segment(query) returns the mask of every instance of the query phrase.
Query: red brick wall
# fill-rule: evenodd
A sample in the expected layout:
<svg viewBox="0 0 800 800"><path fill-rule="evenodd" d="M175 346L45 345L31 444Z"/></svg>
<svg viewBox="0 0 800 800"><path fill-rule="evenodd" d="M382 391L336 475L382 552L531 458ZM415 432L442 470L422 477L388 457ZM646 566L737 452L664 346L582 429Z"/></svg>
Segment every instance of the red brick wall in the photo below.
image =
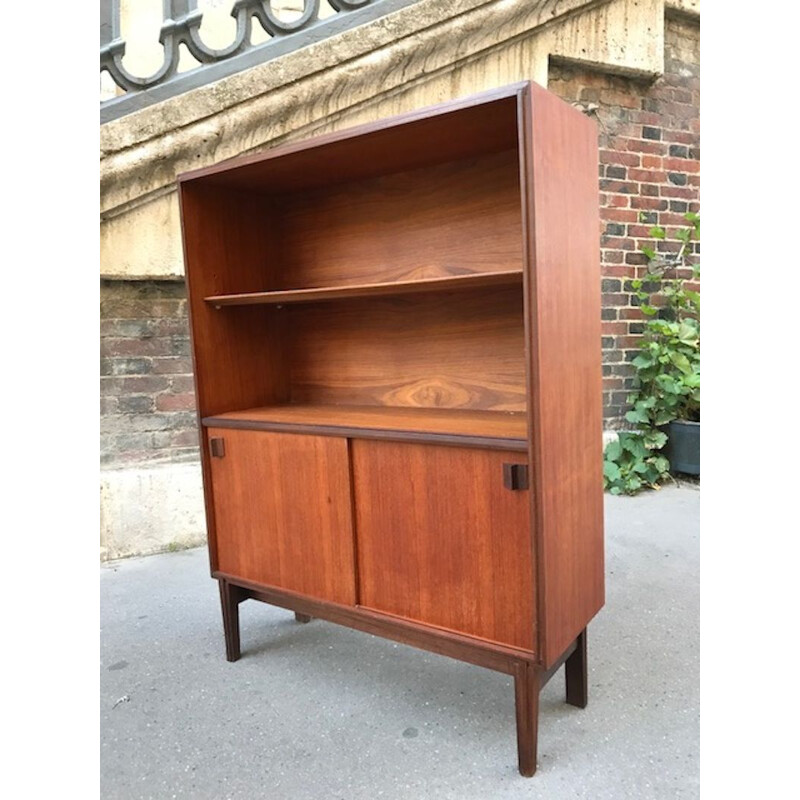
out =
<svg viewBox="0 0 800 800"><path fill-rule="evenodd" d="M199 457L185 289L183 282L153 281L101 281L101 462L106 465L129 462L194 460Z"/></svg>
<svg viewBox="0 0 800 800"><path fill-rule="evenodd" d="M595 105L600 138L601 257L602 261L604 410L606 427L622 427L632 375L629 363L635 356L643 319L630 286L630 279L644 277L642 244L652 244L647 232L655 223L666 228L668 238L659 244L660 251L679 250L679 242L672 237L677 226L685 225L684 212L699 211L699 27L690 21L667 18L665 41L665 76L652 83L617 77L572 66L551 66L548 88L567 100L585 106Z"/></svg>

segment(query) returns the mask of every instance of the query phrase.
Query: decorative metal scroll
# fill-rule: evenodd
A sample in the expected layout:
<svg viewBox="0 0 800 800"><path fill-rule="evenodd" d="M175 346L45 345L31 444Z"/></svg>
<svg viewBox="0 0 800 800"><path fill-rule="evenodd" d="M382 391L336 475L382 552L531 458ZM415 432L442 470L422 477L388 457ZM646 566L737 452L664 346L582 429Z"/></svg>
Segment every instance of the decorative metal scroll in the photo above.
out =
<svg viewBox="0 0 800 800"><path fill-rule="evenodd" d="M164 61L155 73L146 77L133 76L122 64L126 43L120 36L120 0L101 0L100 45L100 69L108 71L117 85L129 92L142 91L163 83L177 73L180 45L184 44L195 59L204 64L221 62L254 47L251 42L253 16L272 37L286 37L308 28L318 22L320 0L304 0L302 14L291 21L280 20L276 15L269 0L234 0L231 15L236 19L236 34L232 43L223 49L213 49L204 44L199 34L202 17L195 0L163 0L163 20L159 40L164 49ZM329 0L330 4L340 15L360 9L371 4L379 4L379 0Z"/></svg>

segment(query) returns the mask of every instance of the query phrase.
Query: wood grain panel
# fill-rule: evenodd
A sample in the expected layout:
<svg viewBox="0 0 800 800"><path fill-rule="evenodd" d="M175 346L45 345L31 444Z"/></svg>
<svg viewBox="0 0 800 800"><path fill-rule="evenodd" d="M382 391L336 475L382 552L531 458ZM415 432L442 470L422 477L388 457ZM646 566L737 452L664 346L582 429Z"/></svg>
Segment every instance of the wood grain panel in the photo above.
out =
<svg viewBox="0 0 800 800"><path fill-rule="evenodd" d="M435 626L532 651L534 646L534 623L528 491L510 491L503 487L503 462L522 463L518 454L411 444L355 440L351 446L356 519L360 605Z"/></svg>
<svg viewBox="0 0 800 800"><path fill-rule="evenodd" d="M282 198L280 220L284 259L279 288L334 286L383 281L408 281L479 272L522 271L522 253L518 149L463 161L445 163L413 171L382 176Z"/></svg>
<svg viewBox="0 0 800 800"><path fill-rule="evenodd" d="M523 310L521 291L516 288L395 298L383 298L286 309L293 338L290 354L291 372L291 402L300 404L379 405L403 407L457 408L523 412L526 408Z"/></svg>
<svg viewBox="0 0 800 800"><path fill-rule="evenodd" d="M529 243L529 304L531 333L532 447L534 459L534 511L537 540L540 645L545 668L577 637L604 603L601 341L600 323L599 214L597 131L593 121L534 83L525 95L523 159L527 171L525 209Z"/></svg>
<svg viewBox="0 0 800 800"><path fill-rule="evenodd" d="M281 588L337 603L353 605L355 601L355 579L350 477L346 439L211 428L206 436L224 438L225 457L210 459L216 523L218 570L229 575L259 584Z"/></svg>

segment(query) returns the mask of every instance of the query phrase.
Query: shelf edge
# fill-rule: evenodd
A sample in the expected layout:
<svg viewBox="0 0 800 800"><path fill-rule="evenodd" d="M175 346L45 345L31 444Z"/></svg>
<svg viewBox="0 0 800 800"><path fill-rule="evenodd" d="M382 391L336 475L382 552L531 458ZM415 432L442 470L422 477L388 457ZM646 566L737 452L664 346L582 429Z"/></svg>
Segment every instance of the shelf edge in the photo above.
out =
<svg viewBox="0 0 800 800"><path fill-rule="evenodd" d="M523 280L523 270L508 270L496 272L474 273L406 281L346 285L245 293L236 293L206 296L204 302L216 306L271 304L275 305L320 302L375 296L391 296L429 292L460 291L464 289L492 286L512 285Z"/></svg>
<svg viewBox="0 0 800 800"><path fill-rule="evenodd" d="M443 445L527 453L528 447L527 439L484 436L468 434L443 433L409 430L398 430L340 425L320 425L309 423L294 423L233 419L211 416L202 419L203 428L226 428L256 430L362 439L377 439L387 441L427 443Z"/></svg>

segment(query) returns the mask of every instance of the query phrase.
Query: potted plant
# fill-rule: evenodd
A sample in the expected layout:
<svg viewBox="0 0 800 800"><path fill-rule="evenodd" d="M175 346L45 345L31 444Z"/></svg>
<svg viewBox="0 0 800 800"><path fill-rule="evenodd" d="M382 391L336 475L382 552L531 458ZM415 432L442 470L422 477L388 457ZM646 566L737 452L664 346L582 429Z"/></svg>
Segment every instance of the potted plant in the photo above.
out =
<svg viewBox="0 0 800 800"><path fill-rule="evenodd" d="M632 363L636 371L634 394L629 398L634 407L626 417L628 421L656 428L667 434L664 453L670 463L670 471L699 475L700 468L700 293L686 286L687 279L698 281L700 273L699 263L694 259L692 243L699 242L700 224L699 214L685 214L688 225L675 234L681 245L676 254L659 254L651 247L641 248L648 260L646 281L632 280L632 287L639 301L642 313L647 317L640 352ZM657 240L666 239L666 232L661 226L650 228L650 235Z"/></svg>
<svg viewBox="0 0 800 800"><path fill-rule="evenodd" d="M625 419L635 426L635 430L620 433L617 441L609 444L605 452L604 469L605 487L613 493L635 493L647 485L655 489L670 471L699 475L700 371L700 293L686 286L687 280L699 280L699 265L694 258L692 242L699 241L700 218L696 213L685 214L687 226L675 234L681 245L679 251L673 254L658 253L654 247L642 247L647 260L646 280L636 279L630 284L646 320L639 352L632 362L635 371L634 388L628 399L632 406ZM666 232L661 226L650 228L650 235L657 240L665 240Z"/></svg>

